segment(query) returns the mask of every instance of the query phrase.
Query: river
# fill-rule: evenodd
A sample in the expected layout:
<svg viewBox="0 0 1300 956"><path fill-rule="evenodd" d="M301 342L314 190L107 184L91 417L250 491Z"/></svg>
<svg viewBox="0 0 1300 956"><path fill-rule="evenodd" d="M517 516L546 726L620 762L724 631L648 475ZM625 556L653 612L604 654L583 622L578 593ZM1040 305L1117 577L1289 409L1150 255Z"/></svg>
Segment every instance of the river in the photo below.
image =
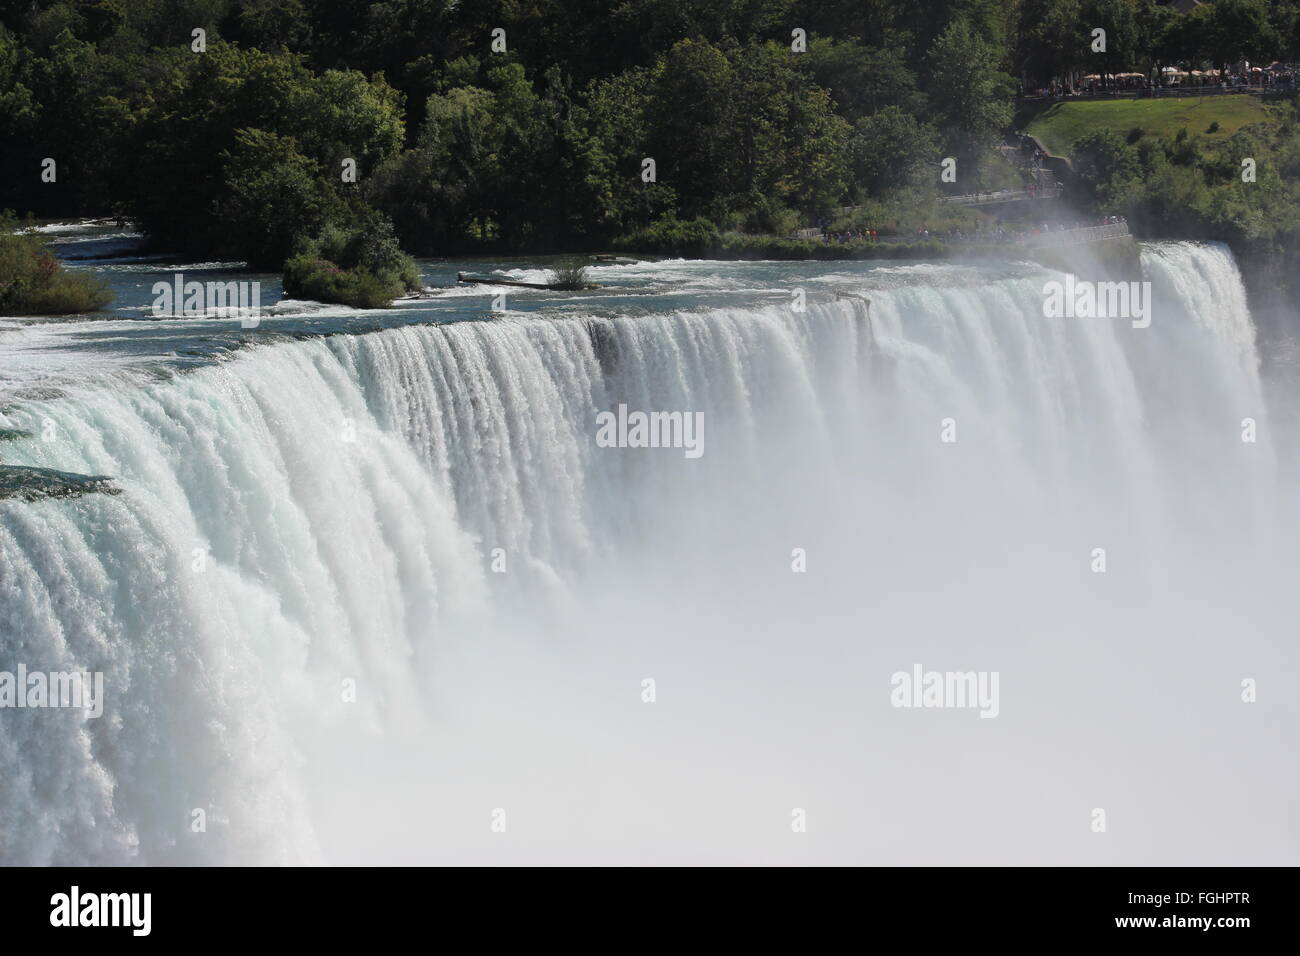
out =
<svg viewBox="0 0 1300 956"><path fill-rule="evenodd" d="M0 319L0 462L109 479L114 494L0 499L0 670L102 673L103 715L70 708L0 708L0 861L7 863L858 863L1295 864L1296 700L1296 486L1236 264L1223 246L1162 242L1141 247L1153 321L1043 316L1044 283L1061 277L1034 263L746 263L673 260L593 268L598 292L562 293L455 286L456 271L542 279L546 260L420 261L433 295L375 312L281 300L278 276L245 275L237 265L135 258L126 230L69 226L63 253L110 280L118 299L100 319ZM256 328L223 318L152 319L153 282L185 278L259 280L264 304ZM618 408L702 416L701 454L597 442L597 417ZM996 720L969 706L899 707L891 683L914 670L999 675Z"/></svg>

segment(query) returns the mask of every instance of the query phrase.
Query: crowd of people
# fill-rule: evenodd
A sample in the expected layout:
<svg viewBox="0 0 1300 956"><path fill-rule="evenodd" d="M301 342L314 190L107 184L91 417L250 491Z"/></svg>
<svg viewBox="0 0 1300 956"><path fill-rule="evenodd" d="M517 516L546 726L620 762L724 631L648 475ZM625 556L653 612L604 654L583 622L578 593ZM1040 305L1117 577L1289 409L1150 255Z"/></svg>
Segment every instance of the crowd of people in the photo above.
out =
<svg viewBox="0 0 1300 956"><path fill-rule="evenodd" d="M1151 76L1133 72L1100 75L1092 74L1073 80L1054 81L1047 86L1025 91L1026 95L1058 100L1070 97L1101 94L1151 96L1188 90L1211 92L1295 90L1300 80L1300 65L1275 62L1266 67L1253 66L1246 60L1222 70L1204 70L1167 66Z"/></svg>
<svg viewBox="0 0 1300 956"><path fill-rule="evenodd" d="M877 242L879 238L877 230L869 228L858 228L834 232L823 229L822 240L823 244L837 243L846 244L856 242ZM890 241L888 235L884 241ZM896 236L893 241L899 241Z"/></svg>
<svg viewBox="0 0 1300 956"><path fill-rule="evenodd" d="M1036 223L1005 223L981 224L974 230L949 230L941 236L925 233L926 238L939 238L946 242L964 242L978 244L1007 244L1022 243L1043 235L1109 225L1128 225L1124 216L1105 216L1088 219L1064 220Z"/></svg>

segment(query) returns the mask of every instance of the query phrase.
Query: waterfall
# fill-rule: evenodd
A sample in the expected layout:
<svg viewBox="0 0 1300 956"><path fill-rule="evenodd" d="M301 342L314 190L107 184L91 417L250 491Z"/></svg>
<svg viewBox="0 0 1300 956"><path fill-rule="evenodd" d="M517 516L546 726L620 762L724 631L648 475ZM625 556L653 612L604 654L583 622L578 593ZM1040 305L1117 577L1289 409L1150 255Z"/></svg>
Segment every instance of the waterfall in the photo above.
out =
<svg viewBox="0 0 1300 956"><path fill-rule="evenodd" d="M215 365L142 379L137 374L6 407L0 425L25 432L0 445L4 463L111 477L120 494L0 503L0 669L103 672L107 700L98 720L75 710L0 710L0 861L27 864L471 859L492 849L488 812L507 800L520 859L616 859L621 844L643 859L762 860L783 852L780 816L810 800L841 835L809 841L808 859L1027 862L1050 850L1078 862L1183 858L1163 832L1195 811L1156 812L1171 785L1232 790L1233 760L1210 781L1196 774L1193 744L1157 733L1183 721L1218 749L1240 731L1236 680L1297 662L1278 630L1289 612L1267 594L1290 542L1246 299L1230 253L1215 245L1157 244L1142 254L1155 297L1150 329L1115 320L1044 318L1043 284L1050 274L956 265L896 266L841 280L871 302L814 293L800 312L784 297L767 305L625 315L509 316L252 346ZM953 668L1002 670L1003 716L951 727L888 707L889 673L948 660ZM1110 859L1057 827L1048 810L1078 773L1116 806L1128 799L1154 820L1155 836ZM676 448L600 447L596 415L618 408L703 414L704 454L693 460ZM1179 675L1166 698L1208 687L1223 666L1225 705L1167 716L1140 694L1144 682ZM1226 829L1210 834L1197 863L1235 860ZM1281 758L1277 740L1255 739L1238 747L1240 760ZM660 703L640 700L643 678L658 677ZM968 811L986 827L974 836L956 826ZM771 840L754 839L752 827L776 817ZM1105 576L1089 571L1097 547L1110 561ZM1246 659L1224 660L1225 629ZM964 778L975 795L948 806ZM1011 826L1034 834L1004 845ZM1091 735L1074 718L1097 713ZM924 782L901 783L913 762ZM1261 438L1241 441L1249 417Z"/></svg>

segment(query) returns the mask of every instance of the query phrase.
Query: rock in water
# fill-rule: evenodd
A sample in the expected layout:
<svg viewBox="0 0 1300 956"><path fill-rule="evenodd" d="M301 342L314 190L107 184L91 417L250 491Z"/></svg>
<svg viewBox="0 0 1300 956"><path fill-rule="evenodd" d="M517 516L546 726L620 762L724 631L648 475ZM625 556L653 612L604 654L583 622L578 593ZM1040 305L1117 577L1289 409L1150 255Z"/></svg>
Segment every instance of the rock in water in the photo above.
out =
<svg viewBox="0 0 1300 956"><path fill-rule="evenodd" d="M89 493L119 494L121 490L108 484L111 479L107 476L87 476L41 468L0 465L0 499L15 498L32 501L48 498L67 498Z"/></svg>

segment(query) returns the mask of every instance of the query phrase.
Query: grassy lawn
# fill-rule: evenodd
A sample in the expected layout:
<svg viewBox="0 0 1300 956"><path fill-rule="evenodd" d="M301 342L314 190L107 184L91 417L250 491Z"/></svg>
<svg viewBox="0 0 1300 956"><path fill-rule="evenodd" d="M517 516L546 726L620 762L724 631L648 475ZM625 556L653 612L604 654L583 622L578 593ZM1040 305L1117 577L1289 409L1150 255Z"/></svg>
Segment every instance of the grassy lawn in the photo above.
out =
<svg viewBox="0 0 1300 956"><path fill-rule="evenodd" d="M1267 112L1257 97L1243 94L1196 97L1172 97L1164 99L1133 99L1069 102L1054 104L1033 119L1026 128L1053 154L1068 156L1075 141L1096 130L1106 127L1124 135L1134 127L1141 127L1147 135L1173 137L1185 126L1189 134L1213 143L1227 138L1244 126L1269 119ZM1214 134L1206 131L1215 121L1220 127Z"/></svg>

